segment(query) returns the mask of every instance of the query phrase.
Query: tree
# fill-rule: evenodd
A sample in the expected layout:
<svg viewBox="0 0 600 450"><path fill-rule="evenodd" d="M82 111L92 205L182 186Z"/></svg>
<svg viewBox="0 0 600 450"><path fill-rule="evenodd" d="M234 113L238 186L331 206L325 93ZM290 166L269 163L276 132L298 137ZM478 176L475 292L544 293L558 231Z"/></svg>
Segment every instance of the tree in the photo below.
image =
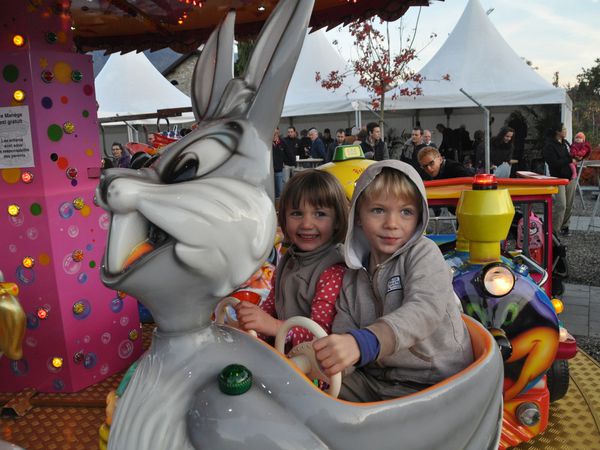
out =
<svg viewBox="0 0 600 450"><path fill-rule="evenodd" d="M237 55L237 59L234 64L234 76L236 77L241 76L246 68L254 47L255 43L254 39L250 39L243 41L239 41L237 45L238 52Z"/></svg>
<svg viewBox="0 0 600 450"><path fill-rule="evenodd" d="M380 126L383 132L385 105L385 93L407 80L415 83L413 87L402 89L392 96L392 100L399 96L413 96L422 95L421 83L424 81L422 76L410 69L409 64L416 58L417 52L413 47L418 21L413 33L406 40L402 39L402 28L400 28L400 50L396 53L392 53L389 23L377 18L367 20L358 20L349 24L348 29L353 39L353 46L356 51L357 56L350 60L350 70L346 72L333 71L325 76L316 71L315 79L323 88L334 91L344 86L347 76L352 72L357 75L359 84L371 94L371 106L378 116ZM385 35L374 26L374 22L379 20L381 24L385 24ZM350 93L357 86L346 86ZM427 45L437 36L432 34ZM442 78L449 81L449 75L445 74Z"/></svg>
<svg viewBox="0 0 600 450"><path fill-rule="evenodd" d="M577 77L577 84L568 91L573 101L573 121L574 129L578 131L582 131L586 134L587 140L593 143L597 143L600 139L600 58L595 60L595 66L587 69L582 68L582 72Z"/></svg>

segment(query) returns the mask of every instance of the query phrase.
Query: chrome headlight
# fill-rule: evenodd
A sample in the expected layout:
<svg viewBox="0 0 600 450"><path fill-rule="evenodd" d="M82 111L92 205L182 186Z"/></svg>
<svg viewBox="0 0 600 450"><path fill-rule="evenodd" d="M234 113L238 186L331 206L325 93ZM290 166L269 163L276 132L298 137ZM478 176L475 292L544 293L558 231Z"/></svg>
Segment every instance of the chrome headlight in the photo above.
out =
<svg viewBox="0 0 600 450"><path fill-rule="evenodd" d="M480 279L482 287L487 294L494 297L501 297L506 295L511 292L515 284L515 277L512 271L504 263L496 262L483 267Z"/></svg>

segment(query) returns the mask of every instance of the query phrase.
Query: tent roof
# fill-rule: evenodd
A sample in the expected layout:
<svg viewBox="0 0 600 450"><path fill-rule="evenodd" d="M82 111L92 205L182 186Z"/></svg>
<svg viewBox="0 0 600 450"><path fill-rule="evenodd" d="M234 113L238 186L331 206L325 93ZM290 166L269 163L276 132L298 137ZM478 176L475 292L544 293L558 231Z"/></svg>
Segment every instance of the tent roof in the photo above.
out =
<svg viewBox="0 0 600 450"><path fill-rule="evenodd" d="M335 91L327 90L320 86L320 82L315 81L316 72L320 72L324 78L332 71L347 72L348 68L346 62L335 48L331 44L321 29L306 36L296 67L289 85L282 113L282 117L322 114L350 111L355 111L352 102L360 99L364 100L369 98L367 91L359 85L358 80L352 73L349 74L343 86ZM356 90L349 94L347 86Z"/></svg>
<svg viewBox="0 0 600 450"><path fill-rule="evenodd" d="M423 95L415 97L400 96L395 100L390 100L388 109L419 109L453 107L469 107L474 106L473 102L460 92L460 87L485 106L552 104L562 104L569 101L564 89L556 88L543 78L520 58L508 44L490 21L478 0L470 0L458 22L444 44L419 73L426 79L421 85ZM400 86L395 92L404 87L415 86L410 82ZM441 78L447 73L451 79L447 82Z"/></svg>
<svg viewBox="0 0 600 450"><path fill-rule="evenodd" d="M150 114L165 109L191 107L191 99L169 82L153 65L143 53L128 53L126 54L112 54L98 75L95 80L97 99L99 106L98 115L100 119L108 117ZM307 34L297 65L289 85L282 114L283 117L336 113L355 110L351 103L357 99L368 99L368 92L360 87L355 77L350 73L344 86L336 91L330 91L323 88L315 80L315 75L318 70L324 75L334 70L346 72L346 62L328 40L324 32L320 30L313 33ZM194 121L193 113L184 113L183 118L168 119L173 122L184 121ZM348 94L346 86L357 87L356 93Z"/></svg>
<svg viewBox="0 0 600 450"><path fill-rule="evenodd" d="M152 113L162 109L191 107L191 99L175 87L154 67L143 53L136 53L132 52L124 55L112 54L95 80L96 94L98 105L98 118Z"/></svg>

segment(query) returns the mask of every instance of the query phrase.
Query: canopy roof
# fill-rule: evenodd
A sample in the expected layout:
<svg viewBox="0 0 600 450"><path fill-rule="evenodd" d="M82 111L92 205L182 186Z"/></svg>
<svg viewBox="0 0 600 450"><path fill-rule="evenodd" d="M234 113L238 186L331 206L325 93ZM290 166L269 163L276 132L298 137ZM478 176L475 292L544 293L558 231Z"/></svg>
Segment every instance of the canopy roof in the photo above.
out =
<svg viewBox="0 0 600 450"><path fill-rule="evenodd" d="M105 49L109 52L169 48L182 53L193 51L206 41L212 31L230 9L237 9L236 26L236 34L239 40L256 36L278 0L76 0L72 0L69 10L75 25L74 40L80 51L87 52L92 50ZM410 6L428 6L428 0L360 0L349 2L341 0L316 0L309 25L315 29L346 24L356 19L371 17L376 14L385 20L395 20L402 16Z"/></svg>
<svg viewBox="0 0 600 450"><path fill-rule="evenodd" d="M158 111L183 108L191 108L191 99L170 83L154 66L143 53L131 53L123 54L112 54L98 75L95 80L97 99L99 105L98 116L101 121L107 117L145 115L149 115ZM325 90L315 80L315 74L318 70L324 75L333 70L346 71L346 62L328 40L324 32L320 30L306 35L304 44L287 92L282 117L335 113L355 110L363 105L358 99L368 99L368 93L360 87L357 80L350 74L344 87L334 91ZM193 121L193 113L184 113L183 118L187 121ZM356 92L348 94L345 86L357 86ZM164 117L172 117L167 112Z"/></svg>
<svg viewBox="0 0 600 450"><path fill-rule="evenodd" d="M99 107L98 112L98 119L117 116L126 116L153 113L159 110L175 108L191 108L191 99L174 86L154 67L143 53L132 52L124 55L112 54L95 80L96 96ZM186 121L193 121L193 114L189 113Z"/></svg>
<svg viewBox="0 0 600 450"><path fill-rule="evenodd" d="M471 107L475 104L458 90L462 88L484 106L559 104L571 103L565 90L554 86L543 78L521 58L512 49L490 21L478 0L470 0L457 24L443 45L428 63L419 72L426 80L421 84L423 96L413 97L401 96L387 103L390 110L456 107ZM414 83L409 81L390 93L397 92L404 87L414 87ZM447 73L451 79L447 82L441 78Z"/></svg>
<svg viewBox="0 0 600 450"><path fill-rule="evenodd" d="M368 101L368 92L360 86L357 78L351 72L347 77L343 86L335 91L325 90L315 79L316 72L320 72L324 78L332 71L347 72L347 63L329 41L323 31L319 30L306 36L296 67L289 85L282 114L283 117L335 113L363 109L361 100ZM352 88L354 92L348 93L348 87Z"/></svg>

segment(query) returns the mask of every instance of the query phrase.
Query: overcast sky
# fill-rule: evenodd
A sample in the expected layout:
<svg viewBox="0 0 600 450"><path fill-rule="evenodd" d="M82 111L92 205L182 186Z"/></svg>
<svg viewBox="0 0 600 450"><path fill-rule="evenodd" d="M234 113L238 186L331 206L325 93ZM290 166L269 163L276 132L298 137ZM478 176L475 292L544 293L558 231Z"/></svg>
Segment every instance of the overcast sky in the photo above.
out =
<svg viewBox="0 0 600 450"><path fill-rule="evenodd" d="M518 55L532 62L542 77L552 83L554 72L559 71L559 85L564 86L568 83L575 84L576 75L582 72L582 67L587 69L594 66L594 60L600 57L600 0L479 0L485 12L492 9L489 18L500 33ZM419 60L415 62L414 68L418 69L427 62L441 46L459 19L469 0L432 1L431 6L422 8L418 29L415 49L421 49L432 32L438 33L433 42L420 53ZM351 40L347 32L332 31L326 33L331 41L338 40L338 47L346 59L350 58ZM414 28L419 8L411 8L402 20L403 27L408 30ZM389 29L398 35L399 20Z"/></svg>

